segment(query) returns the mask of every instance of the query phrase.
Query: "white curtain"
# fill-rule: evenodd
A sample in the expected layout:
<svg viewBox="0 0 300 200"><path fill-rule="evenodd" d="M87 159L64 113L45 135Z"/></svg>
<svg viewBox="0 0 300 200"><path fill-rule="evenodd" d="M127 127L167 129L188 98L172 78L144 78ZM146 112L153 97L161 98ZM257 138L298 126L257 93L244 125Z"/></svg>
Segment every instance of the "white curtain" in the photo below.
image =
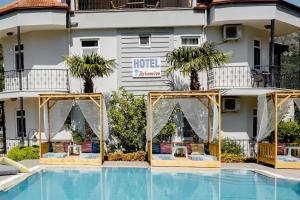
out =
<svg viewBox="0 0 300 200"><path fill-rule="evenodd" d="M47 104L44 104L43 109L43 123L44 121L43 126L43 130L44 130L43 132L47 139L49 138L49 131L48 116L48 111Z"/></svg>
<svg viewBox="0 0 300 200"><path fill-rule="evenodd" d="M77 100L76 102L79 106L81 111L90 127L96 135L100 138L100 118L99 107L93 101L89 100Z"/></svg>
<svg viewBox="0 0 300 200"><path fill-rule="evenodd" d="M272 98L268 100L265 94L263 95L258 96L258 106L257 113L258 127L257 142L261 141L266 138L274 131L275 115L275 106ZM288 109L290 99L282 104L278 107L278 124L283 119ZM281 102L283 99L278 98L278 102Z"/></svg>
<svg viewBox="0 0 300 200"><path fill-rule="evenodd" d="M300 111L300 98L294 98L293 100Z"/></svg>
<svg viewBox="0 0 300 200"><path fill-rule="evenodd" d="M163 128L167 123L177 103L176 99L168 99L162 98L164 99L160 99L153 105L152 114L152 138L154 138Z"/></svg>
<svg viewBox="0 0 300 200"><path fill-rule="evenodd" d="M103 120L103 140L106 141L108 140L109 134L109 129L108 120L107 111L105 98L103 96L103 118L102 116Z"/></svg>
<svg viewBox="0 0 300 200"><path fill-rule="evenodd" d="M208 115L208 110L198 99L194 98L181 98L177 100L186 118L194 131L199 137L205 141L207 141L208 137L207 135Z"/></svg>
<svg viewBox="0 0 300 200"><path fill-rule="evenodd" d="M62 101L57 101L54 105L50 110L49 117L50 115L50 139L52 139L58 132L62 130L65 122L71 110L73 105L73 101L69 100L64 100Z"/></svg>
<svg viewBox="0 0 300 200"><path fill-rule="evenodd" d="M218 114L219 116L218 106L213 102L211 102L212 110L213 110L212 115L213 113L212 120L212 130L210 136L210 141L212 141L216 138L219 133L218 132L219 122L219 118ZM211 97L216 101L216 97L215 96Z"/></svg>

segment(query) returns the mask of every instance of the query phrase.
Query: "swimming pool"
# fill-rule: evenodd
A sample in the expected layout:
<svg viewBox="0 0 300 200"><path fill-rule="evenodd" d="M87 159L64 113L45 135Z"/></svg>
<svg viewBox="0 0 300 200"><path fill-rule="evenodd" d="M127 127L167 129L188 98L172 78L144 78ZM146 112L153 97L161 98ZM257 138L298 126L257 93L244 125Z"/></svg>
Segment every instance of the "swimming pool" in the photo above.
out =
<svg viewBox="0 0 300 200"><path fill-rule="evenodd" d="M0 192L0 199L3 200L98 200L203 200L300 200L300 182L283 180L270 178L251 171L241 170L222 170L221 173L212 171L202 172L168 172L156 171L148 169L132 168L104 168L97 170L46 170L35 174L13 188L6 192Z"/></svg>

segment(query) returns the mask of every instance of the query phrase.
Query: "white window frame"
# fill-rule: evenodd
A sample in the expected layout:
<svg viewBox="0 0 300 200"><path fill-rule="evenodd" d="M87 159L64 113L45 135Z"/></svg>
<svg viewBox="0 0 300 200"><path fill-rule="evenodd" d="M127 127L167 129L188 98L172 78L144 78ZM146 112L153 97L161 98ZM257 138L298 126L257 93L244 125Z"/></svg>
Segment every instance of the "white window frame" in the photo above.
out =
<svg viewBox="0 0 300 200"><path fill-rule="evenodd" d="M95 38L83 37L85 38L80 38L80 55L83 56L83 50L92 50L97 48L97 53L100 54L100 38ZM82 41L96 41L98 42L98 46L96 47L97 46L93 47L83 47L82 45Z"/></svg>
<svg viewBox="0 0 300 200"><path fill-rule="evenodd" d="M144 34L140 34L138 35L139 39L139 47L142 48L150 48L151 46L151 37L152 39L151 34L143 33ZM148 46L142 45L141 42L141 36L148 36L149 38L149 42Z"/></svg>
<svg viewBox="0 0 300 200"><path fill-rule="evenodd" d="M201 40L200 42L201 36L199 35L184 35L180 37L180 42L182 47L199 47L200 45ZM193 38L198 39L198 44L196 45L184 45L183 43L183 39L195 39Z"/></svg>
<svg viewBox="0 0 300 200"><path fill-rule="evenodd" d="M17 64L16 55L18 52L19 51L15 49L18 47L18 44L14 44L13 51L14 49L14 65L17 70ZM21 50L21 53L23 53L23 66L24 64L23 69L25 69L25 47L24 43L21 43L21 47L23 44L23 50Z"/></svg>
<svg viewBox="0 0 300 200"><path fill-rule="evenodd" d="M263 65L261 63L262 59L261 61L262 57L262 50L261 52L262 48L261 50L262 43L261 45L261 39L257 38L254 38L253 43L253 65L254 67ZM254 57L255 59L255 55L254 51L255 49L259 49L260 53L259 57L260 59L260 65L255 65L255 61ZM259 42L259 46L257 46L255 45L255 41L258 41Z"/></svg>
<svg viewBox="0 0 300 200"><path fill-rule="evenodd" d="M18 117L17 112L21 110L19 109L15 109L15 120L16 134L16 138L21 138L21 136L18 136L18 127L17 122L18 124L17 120L21 117ZM26 111L27 110L23 109L25 114L23 117L25 121L25 131L24 135L25 133L24 137L28 136L27 135L26 130L27 127L26 126L26 120L27 122L26 117Z"/></svg>

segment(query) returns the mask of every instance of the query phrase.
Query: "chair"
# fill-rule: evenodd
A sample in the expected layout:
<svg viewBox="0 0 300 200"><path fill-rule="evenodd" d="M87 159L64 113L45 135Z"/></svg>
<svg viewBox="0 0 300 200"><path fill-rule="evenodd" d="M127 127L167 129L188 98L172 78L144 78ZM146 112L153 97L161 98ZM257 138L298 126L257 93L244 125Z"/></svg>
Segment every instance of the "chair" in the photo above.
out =
<svg viewBox="0 0 300 200"><path fill-rule="evenodd" d="M110 1L110 5L111 9L119 9L126 8L126 5L116 6L113 1Z"/></svg>
<svg viewBox="0 0 300 200"><path fill-rule="evenodd" d="M253 87L255 86L255 82L256 83L256 87L259 87L260 83L264 81L264 77L263 76L258 70L254 69L251 70L252 83L252 87Z"/></svg>
<svg viewBox="0 0 300 200"><path fill-rule="evenodd" d="M160 1L158 0L155 5L151 4L146 4L146 7L149 8L155 8L156 9L160 7Z"/></svg>

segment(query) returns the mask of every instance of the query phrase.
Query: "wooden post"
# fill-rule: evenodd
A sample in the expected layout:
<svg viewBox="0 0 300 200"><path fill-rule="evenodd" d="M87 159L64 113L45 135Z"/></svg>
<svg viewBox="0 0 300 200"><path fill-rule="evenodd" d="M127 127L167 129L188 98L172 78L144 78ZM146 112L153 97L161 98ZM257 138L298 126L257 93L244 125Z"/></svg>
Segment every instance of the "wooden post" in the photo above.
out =
<svg viewBox="0 0 300 200"><path fill-rule="evenodd" d="M210 143L210 133L211 135L210 130L211 132L210 123L210 109L211 103L209 97L208 99L208 107L207 105L208 111L208 146Z"/></svg>
<svg viewBox="0 0 300 200"><path fill-rule="evenodd" d="M274 155L275 163L274 161L275 165L274 167L277 168L277 151L278 135L278 105L277 107L278 103L278 97L276 92L274 95L275 112L274 121L275 121L274 124L275 122L274 127L274 131L275 147L274 151L275 157Z"/></svg>
<svg viewBox="0 0 300 200"><path fill-rule="evenodd" d="M218 148L219 152L219 160L221 163L221 138L222 140L221 133L221 98L220 91L217 96L218 96L218 106L217 104L218 110L218 130L219 134L218 137L219 135L218 140L219 140L218 142L219 150Z"/></svg>
<svg viewBox="0 0 300 200"><path fill-rule="evenodd" d="M41 139L41 107L40 109L41 101L41 97L38 97L38 126L39 140L39 144L40 158L42 158L42 154Z"/></svg>
<svg viewBox="0 0 300 200"><path fill-rule="evenodd" d="M153 135L152 130L153 132L152 125L153 127L152 122L153 124L152 115L152 98L150 93L148 99L149 97L149 123L150 123L149 127L149 131L150 147L148 148L150 152L148 152L149 156L149 161L151 165L152 155L152 133Z"/></svg>
<svg viewBox="0 0 300 200"><path fill-rule="evenodd" d="M48 123L47 121L48 125L48 141L50 144L50 134L51 136L50 131L50 122L51 124L50 118L50 114L49 101L47 103L47 113Z"/></svg>
<svg viewBox="0 0 300 200"><path fill-rule="evenodd" d="M99 116L100 114L99 118L100 122L99 121L100 131L100 154L101 164L102 164L104 157L104 148L103 148L104 146L103 141L104 143L103 138L103 111L102 107L103 108L102 96L103 95L99 96L99 102L100 100L99 105L100 105L99 110Z"/></svg>

